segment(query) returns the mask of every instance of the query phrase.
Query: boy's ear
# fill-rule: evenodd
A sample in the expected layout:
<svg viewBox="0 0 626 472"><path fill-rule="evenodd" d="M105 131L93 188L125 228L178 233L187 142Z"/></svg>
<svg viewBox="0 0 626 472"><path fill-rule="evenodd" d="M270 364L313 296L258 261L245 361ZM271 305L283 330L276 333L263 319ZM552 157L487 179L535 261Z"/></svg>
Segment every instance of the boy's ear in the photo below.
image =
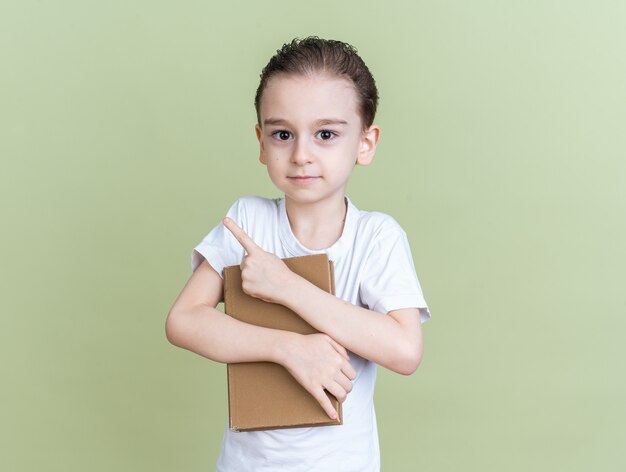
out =
<svg viewBox="0 0 626 472"><path fill-rule="evenodd" d="M255 131L259 144L260 149L259 152L259 160L262 164L266 165L267 163L264 153L264 146L262 136L262 130L258 123L255 126Z"/></svg>
<svg viewBox="0 0 626 472"><path fill-rule="evenodd" d="M374 124L362 133L360 146L356 164L365 166L370 164L374 157L376 149L380 136L380 126Z"/></svg>

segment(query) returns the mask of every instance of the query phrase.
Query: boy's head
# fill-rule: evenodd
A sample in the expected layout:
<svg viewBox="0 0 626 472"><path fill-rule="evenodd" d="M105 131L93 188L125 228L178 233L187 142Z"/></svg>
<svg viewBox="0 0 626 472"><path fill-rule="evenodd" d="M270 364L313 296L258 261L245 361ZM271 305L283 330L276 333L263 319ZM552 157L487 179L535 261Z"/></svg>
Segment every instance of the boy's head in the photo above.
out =
<svg viewBox="0 0 626 472"><path fill-rule="evenodd" d="M260 111L262 96L269 80L273 77L280 74L306 76L318 73L323 73L346 79L353 84L359 103L359 112L363 129L369 128L374 121L378 100L378 94L374 78L354 47L341 41L321 39L317 37L308 37L304 39L296 39L284 45L270 60L261 73L261 79L255 97L255 107L259 125L261 124Z"/></svg>

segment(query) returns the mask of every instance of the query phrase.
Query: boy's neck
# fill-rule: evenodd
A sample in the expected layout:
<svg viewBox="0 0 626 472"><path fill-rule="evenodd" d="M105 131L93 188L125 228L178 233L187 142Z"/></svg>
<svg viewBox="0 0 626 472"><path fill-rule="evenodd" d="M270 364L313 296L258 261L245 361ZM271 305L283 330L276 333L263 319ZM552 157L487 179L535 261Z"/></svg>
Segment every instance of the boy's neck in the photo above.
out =
<svg viewBox="0 0 626 472"><path fill-rule="evenodd" d="M285 196L285 207L292 232L301 244L307 248L313 250L325 249L333 245L340 237L343 231L347 209L347 201L344 197L328 201L322 201L315 204L297 204Z"/></svg>

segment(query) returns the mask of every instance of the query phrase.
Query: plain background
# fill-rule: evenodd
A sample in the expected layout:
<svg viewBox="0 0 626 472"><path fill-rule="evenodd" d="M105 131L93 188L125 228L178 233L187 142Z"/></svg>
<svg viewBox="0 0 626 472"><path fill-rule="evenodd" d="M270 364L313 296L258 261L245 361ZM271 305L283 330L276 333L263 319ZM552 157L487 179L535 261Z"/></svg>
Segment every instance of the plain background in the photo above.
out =
<svg viewBox="0 0 626 472"><path fill-rule="evenodd" d="M168 344L164 330L165 315L190 274L190 252L239 195L279 196L258 161L252 101L261 68L280 45L296 36L315 35L354 43L375 75L379 87L382 140L373 166L355 170L348 194L360 208L391 213L408 232L419 277L434 317L425 327L425 358L416 375L405 377L380 369L376 398L384 471L477 471L617 471L626 469L626 385L623 373L625 316L626 210L626 8L622 1L454 1L368 2L55 1L3 1L0 6L1 307L0 469L4 471L212 471L227 415L225 367Z"/></svg>

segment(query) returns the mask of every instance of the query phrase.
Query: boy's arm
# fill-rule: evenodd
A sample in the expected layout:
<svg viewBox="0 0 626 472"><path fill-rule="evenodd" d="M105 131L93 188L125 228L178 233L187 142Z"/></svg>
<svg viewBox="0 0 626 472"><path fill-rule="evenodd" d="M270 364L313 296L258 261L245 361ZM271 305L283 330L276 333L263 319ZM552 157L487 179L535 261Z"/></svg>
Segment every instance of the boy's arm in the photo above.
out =
<svg viewBox="0 0 626 472"><path fill-rule="evenodd" d="M291 284L285 286L279 302L290 308L318 330L327 334L349 350L384 367L401 374L410 375L417 369L421 361L423 349L420 314L417 308L398 309L384 314L354 305L338 298L320 289L303 278L296 276Z"/></svg>
<svg viewBox="0 0 626 472"><path fill-rule="evenodd" d="M382 366L402 374L408 375L415 371L421 362L422 354L422 337L420 316L418 308L409 308L391 311L387 314L383 314L357 306L342 300L320 289L288 269L281 259L257 246L247 234L230 219L226 217L224 224L243 246L247 253L242 264L242 276L243 288L249 295L286 306L294 311L319 331L325 333L347 349Z"/></svg>
<svg viewBox="0 0 626 472"><path fill-rule="evenodd" d="M205 259L191 276L169 312L166 322L166 337L173 344L218 362L227 363L266 361L282 364L306 390L313 395L332 419L336 418L336 412L323 390L328 390L341 402L352 389L351 381L357 376L349 362L346 350L326 334L305 335L260 327L241 322L223 313L215 308L222 298L223 280Z"/></svg>

